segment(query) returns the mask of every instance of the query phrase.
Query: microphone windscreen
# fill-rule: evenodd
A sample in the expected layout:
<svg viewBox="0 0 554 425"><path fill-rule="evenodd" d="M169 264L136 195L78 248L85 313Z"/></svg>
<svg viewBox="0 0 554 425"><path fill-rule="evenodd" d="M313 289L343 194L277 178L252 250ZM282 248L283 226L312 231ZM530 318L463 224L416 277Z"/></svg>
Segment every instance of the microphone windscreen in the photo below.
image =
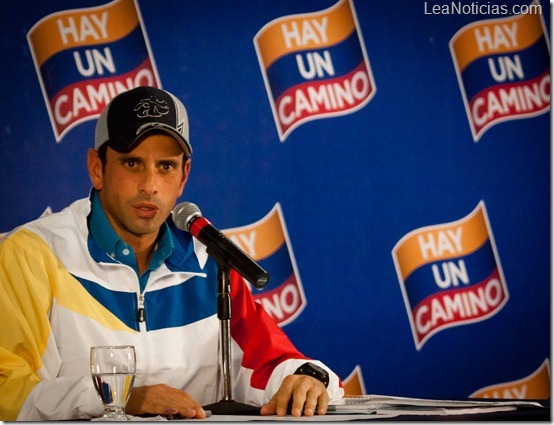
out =
<svg viewBox="0 0 554 425"><path fill-rule="evenodd" d="M172 216L173 221L177 228L184 231L189 231L191 223L193 219L199 217L203 217L198 206L193 203L187 202L180 203L173 209Z"/></svg>

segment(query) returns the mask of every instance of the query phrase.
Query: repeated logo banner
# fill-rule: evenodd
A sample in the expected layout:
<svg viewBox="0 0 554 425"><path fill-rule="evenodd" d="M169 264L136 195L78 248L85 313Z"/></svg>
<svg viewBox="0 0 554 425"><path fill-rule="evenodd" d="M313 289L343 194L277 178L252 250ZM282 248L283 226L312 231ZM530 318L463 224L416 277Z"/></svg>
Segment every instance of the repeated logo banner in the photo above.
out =
<svg viewBox="0 0 554 425"><path fill-rule="evenodd" d="M134 0L117 0L103 6L68 10L48 15L35 24L27 34L28 41L56 139L58 143L68 131L79 123L97 117L109 100L119 93L141 85L149 85L160 87L159 80L138 6Z"/></svg>
<svg viewBox="0 0 554 425"><path fill-rule="evenodd" d="M450 41L450 48L474 141L477 142L484 133L495 124L505 121L537 116L550 109L550 57L549 46L539 3L534 2L535 7L529 7L530 14L512 16L507 18L480 21L467 25L457 32Z"/></svg>
<svg viewBox="0 0 554 425"><path fill-rule="evenodd" d="M545 359L539 368L528 376L518 380L509 382L502 383L485 387L475 392L468 397L472 398L516 399L534 399L539 400L550 399L550 364L549 359Z"/></svg>
<svg viewBox="0 0 554 425"><path fill-rule="evenodd" d="M307 304L303 288L297 268L295 259L283 216L281 207L278 202L269 213L262 219L250 225L225 230L224 233L257 262L271 275L268 283L262 290L252 289L253 296L276 321L281 327L291 322L300 314Z"/></svg>
<svg viewBox="0 0 554 425"><path fill-rule="evenodd" d="M366 395L367 394L362 372L360 365L356 365L354 369L347 377L342 380L343 386L344 391L346 396Z"/></svg>
<svg viewBox="0 0 554 425"><path fill-rule="evenodd" d="M485 205L482 200L469 215L460 220L445 224L429 226L414 230L403 237L393 248L392 254L408 314L416 347L419 351L428 338L440 331L452 327L481 321L492 317L502 309L509 297L486 211Z"/></svg>
<svg viewBox="0 0 554 425"><path fill-rule="evenodd" d="M296 127L311 120L348 114L358 110L368 103L375 93L376 89L365 47L353 5L349 0L341 0L332 7L318 12L285 16L274 20L265 25L254 37L254 43L280 139L282 143Z"/></svg>

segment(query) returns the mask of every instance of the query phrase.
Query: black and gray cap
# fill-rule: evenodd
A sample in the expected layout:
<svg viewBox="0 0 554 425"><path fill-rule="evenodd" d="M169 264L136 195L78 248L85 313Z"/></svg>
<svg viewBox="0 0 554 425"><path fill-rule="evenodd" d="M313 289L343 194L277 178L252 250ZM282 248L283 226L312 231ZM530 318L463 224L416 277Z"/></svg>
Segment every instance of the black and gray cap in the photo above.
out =
<svg viewBox="0 0 554 425"><path fill-rule="evenodd" d="M187 156L192 155L192 148L189 139L189 124L186 109L179 99L167 91L158 88L146 86L140 86L119 94L110 101L101 113L96 126L95 137L95 149L98 150L105 142L113 149L119 152L127 152L135 148L143 137L152 132L164 132L174 137L180 144Z"/></svg>

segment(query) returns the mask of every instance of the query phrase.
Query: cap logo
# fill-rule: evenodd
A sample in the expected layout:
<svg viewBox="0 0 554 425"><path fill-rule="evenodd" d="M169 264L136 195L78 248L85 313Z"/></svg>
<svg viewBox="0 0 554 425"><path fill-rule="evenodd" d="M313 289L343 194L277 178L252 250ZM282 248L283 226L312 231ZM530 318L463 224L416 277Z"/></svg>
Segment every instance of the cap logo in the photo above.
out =
<svg viewBox="0 0 554 425"><path fill-rule="evenodd" d="M136 105L134 109L137 113L137 117L142 118L147 118L149 117L156 118L160 117L169 113L169 106L165 100L159 99L152 95L150 98L143 99Z"/></svg>

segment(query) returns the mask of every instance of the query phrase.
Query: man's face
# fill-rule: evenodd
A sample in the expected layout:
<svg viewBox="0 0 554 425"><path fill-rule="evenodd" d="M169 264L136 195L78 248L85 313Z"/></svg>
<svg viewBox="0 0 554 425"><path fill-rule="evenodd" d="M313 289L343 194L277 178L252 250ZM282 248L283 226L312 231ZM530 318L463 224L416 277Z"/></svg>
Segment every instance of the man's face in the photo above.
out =
<svg viewBox="0 0 554 425"><path fill-rule="evenodd" d="M106 162L103 172L98 173L99 159L93 161L91 176L94 186L99 192L99 197L105 213L114 230L126 242L132 244L139 238L145 237L152 241L156 238L160 227L170 214L178 197L182 194L190 169L190 159L183 168L184 153L177 141L171 136L163 134L155 134L145 138L136 148L127 153L120 153L108 148L106 155Z"/></svg>

